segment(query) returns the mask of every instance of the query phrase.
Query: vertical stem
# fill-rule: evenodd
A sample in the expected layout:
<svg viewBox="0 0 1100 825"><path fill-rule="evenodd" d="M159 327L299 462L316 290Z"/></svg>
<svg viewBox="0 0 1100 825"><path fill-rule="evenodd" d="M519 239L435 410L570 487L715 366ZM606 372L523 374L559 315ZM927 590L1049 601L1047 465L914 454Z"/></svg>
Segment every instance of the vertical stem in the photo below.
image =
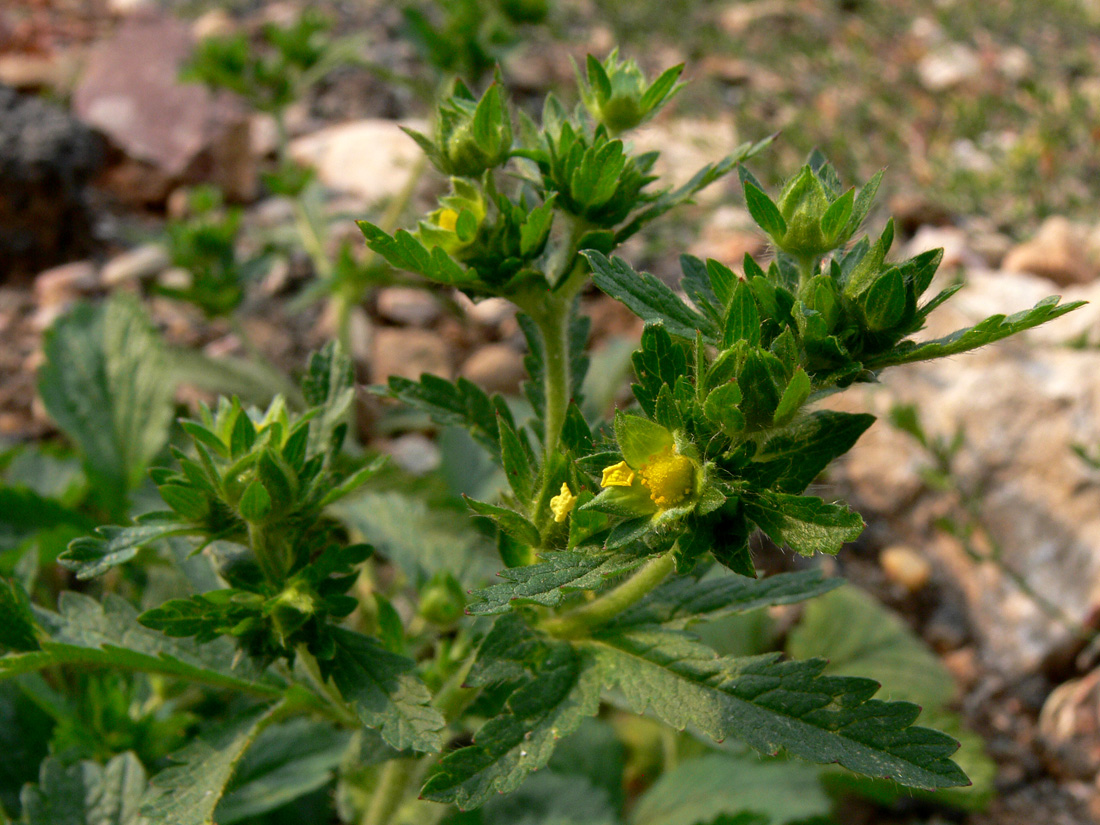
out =
<svg viewBox="0 0 1100 825"><path fill-rule="evenodd" d="M546 395L544 451L546 456L557 450L566 413L571 396L571 357L569 339L571 300L563 300L564 296L551 295L544 315L538 321L545 349Z"/></svg>
<svg viewBox="0 0 1100 825"><path fill-rule="evenodd" d="M413 760L405 759L394 759L384 764L378 784L361 821L360 825L387 825L403 802L410 775L415 764Z"/></svg>

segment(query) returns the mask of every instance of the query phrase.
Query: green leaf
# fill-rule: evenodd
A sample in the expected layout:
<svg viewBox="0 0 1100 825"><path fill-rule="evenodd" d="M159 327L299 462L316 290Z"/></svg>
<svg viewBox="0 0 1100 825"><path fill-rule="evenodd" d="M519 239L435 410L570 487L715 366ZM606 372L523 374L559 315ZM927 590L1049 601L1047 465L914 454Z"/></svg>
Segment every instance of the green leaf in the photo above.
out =
<svg viewBox="0 0 1100 825"><path fill-rule="evenodd" d="M524 502L530 501L534 493L535 477L535 470L533 458L511 423L502 416L498 415L498 430L500 435L502 464L509 484L519 501Z"/></svg>
<svg viewBox="0 0 1100 825"><path fill-rule="evenodd" d="M137 622L137 611L121 598L109 594L102 605L87 596L67 591L59 598L60 614L38 609L38 621L51 638L41 642L41 650L0 657L0 680L62 664L82 664L159 674L262 696L277 697L283 692L280 684L267 676L261 682L258 675L247 662L236 663L236 650L228 640L217 640L208 644L199 645L190 640L174 639L144 627Z"/></svg>
<svg viewBox="0 0 1100 825"><path fill-rule="evenodd" d="M195 532L195 528L190 524L176 520L171 514L151 514L134 525L127 527L109 526L96 528L97 535L74 539L58 558L58 562L66 568L75 572L78 579L89 579L101 575L114 567L127 562L136 556L140 549L169 536L182 535Z"/></svg>
<svg viewBox="0 0 1100 825"><path fill-rule="evenodd" d="M534 547L540 544L539 530L528 519L516 511L479 501L468 497L464 497L467 504L473 512L490 519L503 531L520 543Z"/></svg>
<svg viewBox="0 0 1100 825"><path fill-rule="evenodd" d="M839 198L833 201L822 216L820 224L822 234L827 242L834 243L840 239L842 232L848 224L853 212L855 197L855 188L850 188Z"/></svg>
<svg viewBox="0 0 1100 825"><path fill-rule="evenodd" d="M383 230L366 221L359 221L358 225L366 239L367 246L382 256L395 268L417 273L432 281L453 286L462 286L476 282L476 273L463 267L438 246L428 250L410 233L400 228L392 237Z"/></svg>
<svg viewBox="0 0 1100 825"><path fill-rule="evenodd" d="M443 743L441 732L445 725L444 717L430 704L431 693L415 672L415 661L389 652L372 638L334 626L331 631L336 649L333 661L321 663L331 674L332 680L366 727L379 729L385 741L399 750L412 749L431 752L441 750Z"/></svg>
<svg viewBox="0 0 1100 825"><path fill-rule="evenodd" d="M271 811L327 785L334 777L335 772L348 749L352 734L306 718L298 718L286 722L274 724L262 731L239 764L228 790L218 805L215 814L217 825L226 825Z"/></svg>
<svg viewBox="0 0 1100 825"><path fill-rule="evenodd" d="M141 799L146 790L146 775L143 767L134 754L127 752L114 757L104 767L87 760L68 766L55 757L48 758L41 764L39 784L27 786L22 792L23 820L24 825L145 825L140 817Z"/></svg>
<svg viewBox="0 0 1100 825"><path fill-rule="evenodd" d="M582 253L588 259L593 271L593 280L598 287L611 297L622 302L634 313L647 322L661 322L672 335L691 340L695 339L697 331L702 332L707 343L714 343L717 333L714 324L682 301L673 290L651 274L637 272L619 257L609 259L599 252L589 250Z"/></svg>
<svg viewBox="0 0 1100 825"><path fill-rule="evenodd" d="M479 812L485 825L619 825L620 821L617 811L610 802L606 791L593 785L583 777L546 770L532 775L512 794L489 799Z"/></svg>
<svg viewBox="0 0 1100 825"><path fill-rule="evenodd" d="M472 615L489 615L507 613L514 604L537 604L550 607L559 605L567 593L582 590L599 590L605 586L608 578L629 571L645 560L634 554L618 553L604 556L578 552L547 552L540 555L541 563L503 570L498 575L507 581L474 592L466 612Z"/></svg>
<svg viewBox="0 0 1100 825"><path fill-rule="evenodd" d="M0 578L0 650L10 650L24 652L40 649L36 632L36 623L27 594L21 584L17 581Z"/></svg>
<svg viewBox="0 0 1100 825"><path fill-rule="evenodd" d="M901 270L896 267L892 267L878 277L860 298L869 328L874 331L884 331L892 328L904 319L906 304L906 289Z"/></svg>
<svg viewBox="0 0 1100 825"><path fill-rule="evenodd" d="M743 658L721 658L686 633L651 628L618 634L605 631L583 645L594 652L605 686L618 688L634 713L650 709L659 719L680 730L690 725L718 741L734 735L762 753L774 754L780 747L809 761L835 762L867 776L888 776L907 786L929 789L967 785L967 778L949 758L958 744L946 735L912 725L920 709L909 702L888 703L872 699L878 685L872 680L822 675L825 661L780 661L777 654Z"/></svg>
<svg viewBox="0 0 1100 825"><path fill-rule="evenodd" d="M80 450L89 476L104 485L113 499L120 499L142 482L149 464L166 443L172 412L174 384L166 379L166 364L161 343L135 299L118 296L99 306L82 304L56 322L46 334L44 344L46 362L39 371L38 390L51 417Z"/></svg>
<svg viewBox="0 0 1100 825"><path fill-rule="evenodd" d="M785 545L803 555L812 555L816 553L836 554L845 542L854 541L862 532L864 525L862 518L842 504L829 504L816 497L804 497L766 491L754 491L751 497L747 494L742 500L746 517L757 524L771 539L781 546Z"/></svg>
<svg viewBox="0 0 1100 825"><path fill-rule="evenodd" d="M744 192L746 205L754 221L770 236L778 242L787 234L787 224L775 203L760 189L751 182L747 180L744 184Z"/></svg>
<svg viewBox="0 0 1100 825"><path fill-rule="evenodd" d="M1033 308L1009 316L995 315L970 328L958 330L945 337L925 342L904 341L885 353L864 359L864 367L870 370L879 370L891 366L945 357L969 351L1029 329L1059 317L1082 306L1085 302L1077 301L1059 306L1059 296L1051 296L1037 303Z"/></svg>
<svg viewBox="0 0 1100 825"><path fill-rule="evenodd" d="M630 825L709 825L724 816L735 816L750 812L766 816L770 825L780 825L830 814L832 802L821 788L816 768L799 762L759 759L751 754L735 755L714 753L682 763L670 772L663 774L638 802L630 817Z"/></svg>
<svg viewBox="0 0 1100 825"><path fill-rule="evenodd" d="M863 414L852 414L824 410L813 412L772 436L755 455L752 462L741 472L756 487L777 489L783 493L801 494L814 479L836 458L848 452L862 434L875 420L874 416Z"/></svg>
<svg viewBox="0 0 1100 825"><path fill-rule="evenodd" d="M791 379L780 398L779 403L775 410L774 417L774 422L777 426L781 426L792 419L809 397L812 389L811 379L800 365L795 370Z"/></svg>
<svg viewBox="0 0 1100 825"><path fill-rule="evenodd" d="M734 574L714 575L700 581L691 576L682 576L671 579L656 589L640 602L617 616L611 626L619 628L649 624L660 624L672 629L683 628L696 621L713 620L726 615L777 605L801 602L831 591L843 584L843 579L826 579L817 568L800 571L776 574L766 578L756 579Z"/></svg>
<svg viewBox="0 0 1100 825"><path fill-rule="evenodd" d="M272 506L272 501L270 496L262 483L259 479L254 479L245 490L238 505L241 517L250 522L260 522L270 513Z"/></svg>
<svg viewBox="0 0 1100 825"><path fill-rule="evenodd" d="M732 294L724 321L723 346L729 347L738 341L745 341L752 347L760 345L761 321L752 289L746 281L737 280Z"/></svg>
<svg viewBox="0 0 1100 825"><path fill-rule="evenodd" d="M142 812L149 820L149 825L215 825L214 812L246 750L253 744L263 729L275 721L282 709L281 705L255 707L226 724L200 734L170 758L177 764L167 768L155 776Z"/></svg>
<svg viewBox="0 0 1100 825"><path fill-rule="evenodd" d="M496 409L487 395L476 385L464 378L460 378L455 384L431 374L423 374L419 382L395 376L389 378L388 395L427 413L440 425L465 427L477 441L494 455L499 456L500 448Z"/></svg>
<svg viewBox="0 0 1100 825"><path fill-rule="evenodd" d="M434 505L425 499L395 490L380 492L371 490L361 492L337 502L327 511L403 570L414 582L423 583L440 571L454 571L467 588L479 584L494 572L493 561L489 553L480 551L485 541L474 527L474 521L466 512Z"/></svg>
<svg viewBox="0 0 1100 825"><path fill-rule="evenodd" d="M92 526L87 517L26 487L0 487L0 553L14 548L41 531L61 527L71 527L83 530L91 530Z"/></svg>
<svg viewBox="0 0 1100 825"><path fill-rule="evenodd" d="M673 438L668 429L643 417L618 412L615 418L614 427L617 441L625 461L634 468L641 468L653 455L673 446Z"/></svg>
<svg viewBox="0 0 1100 825"><path fill-rule="evenodd" d="M308 407L320 407L320 413L309 423L307 457L325 452L331 442L334 432L339 425L347 421L349 411L354 400L355 381L353 364L338 342L333 341L311 355L307 371L302 380L302 393Z"/></svg>
<svg viewBox="0 0 1100 825"><path fill-rule="evenodd" d="M38 779L40 765L49 753L56 725L55 720L40 707L39 699L14 681L0 682L0 752L5 756L0 761L0 808L13 812L20 810L20 793L25 785Z"/></svg>
<svg viewBox="0 0 1100 825"><path fill-rule="evenodd" d="M454 802L462 811L476 808L497 794L516 790L528 774L546 765L558 739L575 731L585 717L594 716L599 709L600 689L598 673L588 658L566 643L547 643L545 656L528 680L508 698L505 713L490 720L477 731L472 745L447 754L429 777L422 791L423 798L439 802Z"/></svg>

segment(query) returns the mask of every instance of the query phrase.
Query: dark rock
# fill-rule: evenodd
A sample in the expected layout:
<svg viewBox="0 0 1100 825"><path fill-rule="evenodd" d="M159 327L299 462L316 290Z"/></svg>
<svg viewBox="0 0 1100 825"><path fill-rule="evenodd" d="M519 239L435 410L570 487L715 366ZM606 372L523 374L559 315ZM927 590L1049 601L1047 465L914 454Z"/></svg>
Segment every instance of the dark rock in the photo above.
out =
<svg viewBox="0 0 1100 825"><path fill-rule="evenodd" d="M86 201L86 185L96 172L101 162L101 145L92 132L59 108L35 98L24 96L5 86L0 86L0 282L11 276L31 273L85 255L92 247L92 221Z"/></svg>

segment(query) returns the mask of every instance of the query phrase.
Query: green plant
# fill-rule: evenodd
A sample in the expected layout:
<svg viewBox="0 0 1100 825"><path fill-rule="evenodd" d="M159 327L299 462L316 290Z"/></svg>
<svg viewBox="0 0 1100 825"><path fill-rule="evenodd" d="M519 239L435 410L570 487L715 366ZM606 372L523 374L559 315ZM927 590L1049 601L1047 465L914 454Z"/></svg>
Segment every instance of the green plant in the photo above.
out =
<svg viewBox="0 0 1100 825"><path fill-rule="evenodd" d="M73 540L60 560L81 579L102 581L102 598L64 591L55 610L32 603L34 576L5 579L0 594L0 674L36 705L46 706L74 667L135 675L126 696L149 697L138 714L104 703L131 751L51 756L21 798L23 823L57 822L63 804L78 823L103 819L185 825L244 821L293 803L299 820L388 823L622 822L625 740L632 765L667 768L629 821L775 823L828 814L829 800L815 788L793 805L790 785L816 775L805 765L763 762L725 739L929 791L966 785L952 736L914 725L920 709L909 701L882 701L859 661L834 675L822 659L783 659L753 609L801 602L838 586L814 568L757 579L749 541L755 530L802 555L835 554L864 528L858 513L804 492L872 424L873 416L814 409L814 401L893 366L964 352L1060 316L1078 306L1051 299L1008 319L1000 315L943 339L916 343L910 337L952 290L920 303L939 261L938 251L890 263L891 231L854 241L878 183L843 192L830 165L815 156L775 202L742 170L749 210L778 249L767 271L746 256L743 277L721 262L683 256L683 294L611 254L621 243L768 145L746 144L675 189L654 189L656 153L637 155L616 133L671 97L675 73L648 85L612 57L588 77L629 75L593 106L570 111L550 96L539 121L513 117L508 99L495 85L477 99L462 85L443 103L445 129L417 140L451 180L451 190L412 232L360 224L369 247L391 264L441 286L516 303L528 345L527 411L464 380L394 378L373 390L468 432L507 485L493 500L465 497L477 523L458 517L431 487L422 497L344 444L353 387L350 363L335 343L313 357L301 384L306 410L294 413L278 398L263 412L229 399L181 423L171 467L151 471L160 504ZM636 405L604 421L581 413L589 328L577 300L590 282L647 321L634 361ZM190 713L204 720L166 768L139 747L153 717L171 732ZM171 566L173 587L139 589L141 611L117 593L119 579ZM684 785L772 789L696 807ZM792 653L823 654L818 633L790 640ZM56 349L43 369L61 383L69 364ZM309 795L329 784L338 773L334 807ZM66 430L79 439L91 410L81 409ZM485 586L485 572L504 564L499 583ZM466 452L462 471L472 476L478 461ZM942 678L923 687L939 702ZM57 741L48 725L33 741ZM898 629L894 644L916 645Z"/></svg>

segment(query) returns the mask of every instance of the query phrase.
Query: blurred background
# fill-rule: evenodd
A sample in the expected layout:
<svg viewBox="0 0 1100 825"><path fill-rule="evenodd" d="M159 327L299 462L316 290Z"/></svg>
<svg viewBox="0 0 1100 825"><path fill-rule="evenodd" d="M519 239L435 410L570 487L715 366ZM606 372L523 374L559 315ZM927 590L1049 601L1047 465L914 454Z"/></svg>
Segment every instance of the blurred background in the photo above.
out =
<svg viewBox="0 0 1100 825"><path fill-rule="evenodd" d="M122 292L138 295L167 346L179 405L230 392L259 403L284 390L309 351L338 336L351 352L363 383L429 371L514 395L523 376L524 339L507 305L423 290L368 255L354 220L366 217L388 228L411 225L446 188L401 125L425 129L437 95L458 77L480 90L498 76L520 108L535 111L548 91L575 104L574 63L618 49L650 74L682 62L688 84L673 105L635 137L639 147L661 149L660 173L676 184L745 141L779 136L750 166L764 184L781 184L816 147L850 184L887 169L871 228L895 216L901 253L944 247L943 277L968 283L933 335L1062 291L1069 298L1100 298L1100 4L1090 0L745 0L439 0L312 2L235 0L6 0L0 6L0 446L32 443L56 434L34 390L44 331L76 302ZM1096 302L1021 342L935 366L853 393L852 408L871 409L885 418L828 481L830 491L851 499L870 525L863 539L840 557L841 570L901 613L934 656L954 713L976 733L967 745L975 796L943 802L897 798L854 804L841 822L1082 824L1100 811L1095 777L1100 766L1100 681L1095 637L1100 575L1100 358ZM738 266L745 254L768 258L731 177L623 251L634 265L675 283L683 251ZM451 492L483 483L464 443L363 395L358 415L361 442L388 453L411 478L443 477ZM611 406L624 383L639 322L619 305L590 293L583 306L594 319L593 403ZM891 691L906 697L905 676Z"/></svg>

